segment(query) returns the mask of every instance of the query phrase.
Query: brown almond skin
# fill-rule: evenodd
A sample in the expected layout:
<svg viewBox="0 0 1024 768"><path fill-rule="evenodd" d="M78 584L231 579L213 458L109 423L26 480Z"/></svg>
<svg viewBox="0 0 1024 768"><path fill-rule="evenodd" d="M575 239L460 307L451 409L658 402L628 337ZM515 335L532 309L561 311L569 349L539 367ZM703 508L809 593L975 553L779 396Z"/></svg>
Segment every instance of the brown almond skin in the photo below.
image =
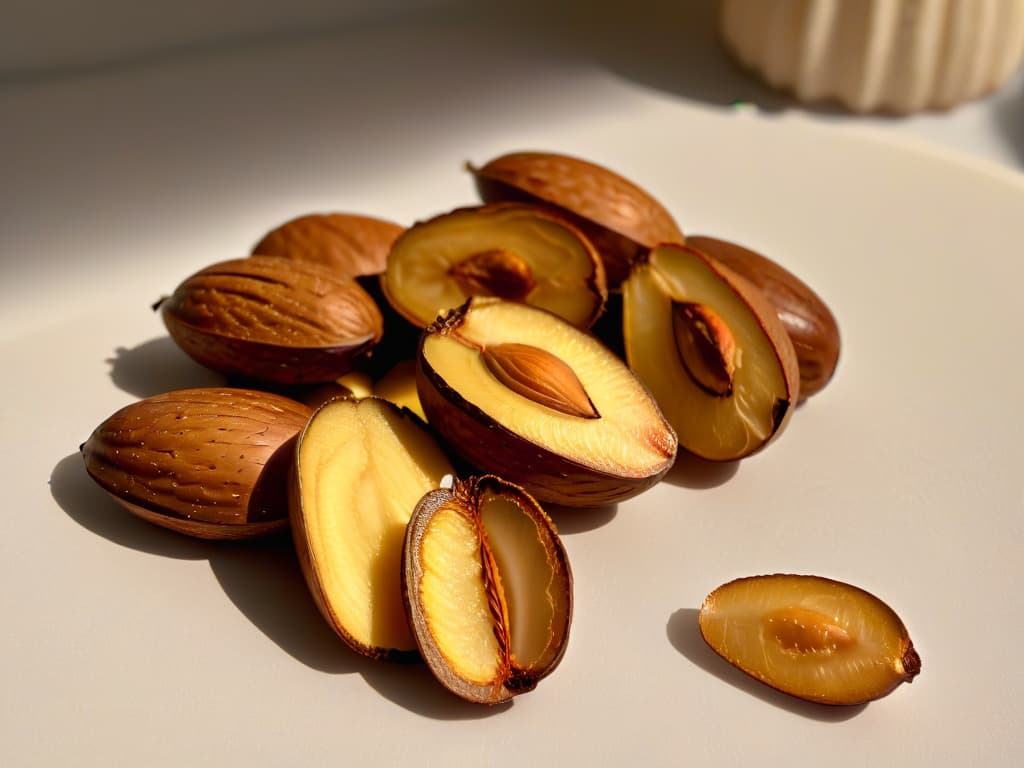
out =
<svg viewBox="0 0 1024 768"><path fill-rule="evenodd" d="M841 348L838 324L832 312L815 291L781 265L757 252L726 240L705 236L691 236L686 243L705 253L755 285L774 308L792 342L799 364L801 400L818 393L829 383L837 367Z"/></svg>
<svg viewBox="0 0 1024 768"><path fill-rule="evenodd" d="M511 201L547 204L558 209L583 231L596 247L604 262L608 288L616 288L628 275L630 265L641 255L661 242L684 242L684 236L678 225L662 204L634 183L607 168L576 157L546 152L517 152L500 156L479 167L467 164L467 169L473 174L479 196L487 203Z"/></svg>
<svg viewBox="0 0 1024 768"><path fill-rule="evenodd" d="M88 474L122 506L147 521L178 532L205 539L243 539L278 531L288 527L287 478L297 436L313 411L309 407L285 397L252 390L224 388L196 388L165 393L125 406L100 424L80 448Z"/></svg>
<svg viewBox="0 0 1024 768"><path fill-rule="evenodd" d="M332 381L350 370L381 338L383 319L373 299L353 279L337 277L329 267L312 262L269 256L256 256L218 263L187 278L170 297L157 304L167 328L174 341L198 363L227 375L286 384Z"/></svg>
<svg viewBox="0 0 1024 768"><path fill-rule="evenodd" d="M348 277L376 275L385 271L391 245L405 229L399 224L379 218L349 213L330 213L299 216L270 231L252 249L253 255L269 255L317 262L331 267L338 276Z"/></svg>

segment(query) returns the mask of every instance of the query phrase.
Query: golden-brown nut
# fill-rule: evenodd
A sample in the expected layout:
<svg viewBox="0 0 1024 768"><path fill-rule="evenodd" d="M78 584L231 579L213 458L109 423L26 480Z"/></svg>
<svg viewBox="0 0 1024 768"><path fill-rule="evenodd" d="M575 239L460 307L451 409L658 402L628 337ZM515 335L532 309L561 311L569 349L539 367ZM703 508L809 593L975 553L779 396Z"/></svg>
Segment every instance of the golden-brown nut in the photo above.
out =
<svg viewBox="0 0 1024 768"><path fill-rule="evenodd" d="M199 363L226 374L287 384L331 381L351 370L359 356L369 351L382 335L382 317L375 303L353 279L336 277L330 268L316 263L271 256L257 256L218 263L187 278L158 308L174 341Z"/></svg>
<svg viewBox="0 0 1024 768"><path fill-rule="evenodd" d="M404 231L403 227L393 222L369 216L346 213L304 215L293 219L270 231L252 248L253 255L269 255L318 262L332 268L340 278L382 274L386 268L388 253L394 240Z"/></svg>
<svg viewBox="0 0 1024 768"><path fill-rule="evenodd" d="M297 436L312 412L309 407L281 396L259 391L224 388L199 388L161 394L126 406L100 424L81 448L88 474L122 506L147 521L181 533L208 539L239 539L273 532L287 527L287 478Z"/></svg>
<svg viewBox="0 0 1024 768"><path fill-rule="evenodd" d="M576 157L546 152L517 152L500 156L479 167L466 165L474 176L479 194L485 202L520 201L545 204L556 208L569 217L594 243L604 263L608 288L617 288L628 274L630 266L638 256L661 242L683 242L683 233L665 207L639 186L605 167Z"/></svg>

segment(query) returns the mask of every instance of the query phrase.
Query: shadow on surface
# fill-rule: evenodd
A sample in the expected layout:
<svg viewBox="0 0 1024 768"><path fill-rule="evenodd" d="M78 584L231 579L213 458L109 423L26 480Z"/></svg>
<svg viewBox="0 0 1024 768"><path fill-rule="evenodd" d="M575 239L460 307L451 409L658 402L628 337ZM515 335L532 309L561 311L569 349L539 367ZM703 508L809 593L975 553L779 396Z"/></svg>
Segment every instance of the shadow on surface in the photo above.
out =
<svg viewBox="0 0 1024 768"><path fill-rule="evenodd" d="M684 608L676 611L670 616L666 626L667 637L672 646L690 661L703 670L736 688L779 708L803 717L824 722L840 722L848 720L860 713L867 705L837 706L817 704L799 699L775 690L734 667L714 652L703 639L698 624L699 610Z"/></svg>
<svg viewBox="0 0 1024 768"><path fill-rule="evenodd" d="M196 539L149 524L126 511L89 477L80 454L74 452L59 461L50 474L50 488L53 498L69 518L91 532L121 546L164 557L194 560L207 559L215 578L233 604L260 631L290 656L314 670L331 674L359 673L382 695L409 710L433 719L448 720L480 718L502 711L504 707L482 707L464 702L446 691L423 664L398 664L365 659L346 647L323 620L307 588L289 535L285 534L250 541L215 542Z"/></svg>
<svg viewBox="0 0 1024 768"><path fill-rule="evenodd" d="M673 466L662 480L672 485L694 489L705 489L712 488L722 485L734 476L739 469L740 461L720 462L707 461L685 451L680 450Z"/></svg>
<svg viewBox="0 0 1024 768"><path fill-rule="evenodd" d="M143 552L178 559L200 559L209 557L218 549L216 544L173 533L152 525L131 514L121 506L89 477L81 455L76 452L60 460L51 472L50 490L54 499L69 517L84 528L116 544Z"/></svg>
<svg viewBox="0 0 1024 768"><path fill-rule="evenodd" d="M106 361L110 366L110 377L115 386L133 396L144 398L179 389L206 386L221 386L225 384L224 377L200 365L187 356L169 336L160 336L130 348L120 347L116 349L114 355Z"/></svg>
<svg viewBox="0 0 1024 768"><path fill-rule="evenodd" d="M571 535L596 529L609 523L616 517L618 510L618 504L613 504L590 508L575 508L552 504L543 504L544 508L555 524L560 535Z"/></svg>
<svg viewBox="0 0 1024 768"><path fill-rule="evenodd" d="M368 684L384 697L407 709L423 716L438 720L477 720L500 714L512 706L513 702L501 705L485 706L462 700L444 688L423 663L404 664L400 663L374 662L367 660L360 672Z"/></svg>
<svg viewBox="0 0 1024 768"><path fill-rule="evenodd" d="M995 106L995 123L1000 132L1015 151L1019 165L1024 167L1024 77L1018 77L1016 85L1011 85L1013 92L1003 96Z"/></svg>
<svg viewBox="0 0 1024 768"><path fill-rule="evenodd" d="M615 74L634 83L711 106L728 107L738 102L751 102L766 110L778 111L797 104L793 98L770 88L735 64L718 40L717 0L693 0L689 2L667 3L656 0L640 0L628 5L601 4L600 11L590 15L590 22L577 33L578 40L597 62ZM823 111L835 111L830 106Z"/></svg>

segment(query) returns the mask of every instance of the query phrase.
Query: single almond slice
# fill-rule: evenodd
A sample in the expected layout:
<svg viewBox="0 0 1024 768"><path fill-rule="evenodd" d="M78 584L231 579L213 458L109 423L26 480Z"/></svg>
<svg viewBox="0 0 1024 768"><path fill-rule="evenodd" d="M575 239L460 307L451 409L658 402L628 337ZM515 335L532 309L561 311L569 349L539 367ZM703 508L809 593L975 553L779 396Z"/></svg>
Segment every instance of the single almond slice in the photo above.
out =
<svg viewBox="0 0 1024 768"><path fill-rule="evenodd" d="M549 517L524 490L491 475L454 483L454 488L432 491L419 502L407 528L402 564L403 594L414 635L423 656L439 681L455 694L474 703L495 704L532 689L557 666L566 651L572 615L572 576L566 552Z"/></svg>
<svg viewBox="0 0 1024 768"><path fill-rule="evenodd" d="M406 660L417 657L416 646L405 617L400 586L401 555L406 525L419 499L454 471L438 445L416 417L377 397L331 400L316 411L299 438L291 487L290 512L295 545L306 581L319 609L332 628L354 650L370 657Z"/></svg>
<svg viewBox="0 0 1024 768"><path fill-rule="evenodd" d="M851 585L821 577L781 574L737 579L714 590L704 601L699 614L700 630L707 644L726 660L762 682L784 692L811 701L829 704L858 704L884 696L904 682L911 682L920 673L921 660L902 621L890 607L870 593Z"/></svg>

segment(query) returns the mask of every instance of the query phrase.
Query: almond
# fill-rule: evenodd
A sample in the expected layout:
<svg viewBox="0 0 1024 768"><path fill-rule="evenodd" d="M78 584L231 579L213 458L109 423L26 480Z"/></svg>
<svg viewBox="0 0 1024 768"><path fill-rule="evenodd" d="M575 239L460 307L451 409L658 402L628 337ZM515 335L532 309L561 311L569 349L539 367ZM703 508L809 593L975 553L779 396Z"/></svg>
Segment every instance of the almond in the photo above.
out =
<svg viewBox="0 0 1024 768"><path fill-rule="evenodd" d="M727 323L709 306L693 302L672 302L673 324L677 349L684 367L694 381L711 395L726 396L731 395L733 378L736 368L737 348L735 338Z"/></svg>
<svg viewBox="0 0 1024 768"><path fill-rule="evenodd" d="M518 152L500 156L479 167L467 165L467 169L474 175L478 192L485 202L515 201L545 204L557 208L582 230L597 248L604 263L609 288L617 287L626 277L634 260L661 242L683 242L684 236L678 225L663 205L647 192L631 181L603 166L575 157L545 152Z"/></svg>
<svg viewBox="0 0 1024 768"><path fill-rule="evenodd" d="M489 371L503 384L511 390L537 403L567 415L590 419L600 417L575 372L563 361L553 354L534 346L518 343L504 343L486 347L482 352L483 359Z"/></svg>
<svg viewBox="0 0 1024 768"><path fill-rule="evenodd" d="M186 279L169 298L157 304L172 338L189 355L207 367L226 374L281 383L325 382L333 380L350 371L358 357L369 351L382 336L382 318L375 302L353 279L336 276L330 268L317 263L271 256L256 256L214 264Z"/></svg>
<svg viewBox="0 0 1024 768"><path fill-rule="evenodd" d="M161 394L126 406L100 424L80 449L89 475L123 507L151 523L193 536L210 539L238 539L269 533L287 527L287 477L296 438L312 413L312 408L282 396L258 391L224 388L197 388Z"/></svg>
<svg viewBox="0 0 1024 768"><path fill-rule="evenodd" d="M269 232L253 248L253 255L270 255L318 262L332 268L338 276L349 277L381 274L386 269L388 252L395 239L404 231L403 227L393 222L363 215L344 213L308 214L291 220Z"/></svg>

